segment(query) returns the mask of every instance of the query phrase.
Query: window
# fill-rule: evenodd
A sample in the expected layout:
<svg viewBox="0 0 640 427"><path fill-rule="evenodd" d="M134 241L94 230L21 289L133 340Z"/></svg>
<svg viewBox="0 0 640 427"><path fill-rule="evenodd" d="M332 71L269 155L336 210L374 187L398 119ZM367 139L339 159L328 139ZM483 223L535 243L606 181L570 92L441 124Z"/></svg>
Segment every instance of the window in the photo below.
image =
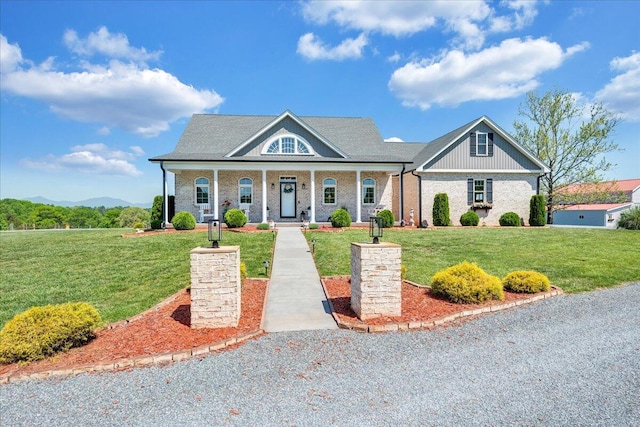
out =
<svg viewBox="0 0 640 427"><path fill-rule="evenodd" d="M472 132L469 139L470 141L470 155L473 157L493 157L494 146L493 142L494 138L494 134L490 132L489 133L481 132Z"/></svg>
<svg viewBox="0 0 640 427"><path fill-rule="evenodd" d="M375 179L368 178L363 180L363 191L362 196L363 198L362 203L366 205L375 204Z"/></svg>
<svg viewBox="0 0 640 427"><path fill-rule="evenodd" d="M327 205L336 205L336 191L337 181L332 178L327 178L323 180L323 203Z"/></svg>
<svg viewBox="0 0 640 427"><path fill-rule="evenodd" d="M195 181L195 204L209 204L209 180L206 178L197 178Z"/></svg>
<svg viewBox="0 0 640 427"><path fill-rule="evenodd" d="M476 147L476 152L477 156L486 156L487 154L488 142L488 138L486 133L477 132Z"/></svg>
<svg viewBox="0 0 640 427"><path fill-rule="evenodd" d="M493 181L491 178L483 179L468 178L467 195L467 203L470 205L479 204L484 205L493 203Z"/></svg>
<svg viewBox="0 0 640 427"><path fill-rule="evenodd" d="M269 154L300 155L313 155L313 151L308 142L301 137L293 135L278 135L267 142L264 147L262 154Z"/></svg>
<svg viewBox="0 0 640 427"><path fill-rule="evenodd" d="M241 178L239 181L239 204L252 204L253 196L252 198L253 188L253 183L252 179L248 178Z"/></svg>

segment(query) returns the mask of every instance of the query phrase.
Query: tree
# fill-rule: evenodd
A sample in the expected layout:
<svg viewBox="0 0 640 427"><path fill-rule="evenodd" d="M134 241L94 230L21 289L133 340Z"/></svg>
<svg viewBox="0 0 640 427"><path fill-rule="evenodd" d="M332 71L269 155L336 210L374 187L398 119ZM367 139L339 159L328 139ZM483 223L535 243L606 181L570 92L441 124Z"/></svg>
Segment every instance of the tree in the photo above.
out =
<svg viewBox="0 0 640 427"><path fill-rule="evenodd" d="M148 224L150 220L150 215L149 211L143 209L138 207L127 207L122 210L120 217L120 226L123 228L129 228L134 227L135 224L138 223Z"/></svg>
<svg viewBox="0 0 640 427"><path fill-rule="evenodd" d="M116 228L120 227L120 216L122 212L122 208L110 208L105 211L102 217L100 225L101 228Z"/></svg>
<svg viewBox="0 0 640 427"><path fill-rule="evenodd" d="M446 193L437 193L434 198L434 203L432 211L433 217L433 226L447 226L451 225L449 205L448 196Z"/></svg>
<svg viewBox="0 0 640 427"><path fill-rule="evenodd" d="M520 120L514 121L515 135L517 140L549 166L551 171L541 179L542 189L546 196L547 210L547 223L553 224L553 213L557 208L555 197L558 191L570 184L602 181L602 174L615 166L605 160L604 155L618 149L618 145L608 139L616 127L620 122L620 118L612 114L599 103L584 105L572 93L555 89L539 96L534 92L528 92L526 101L519 108Z"/></svg>
<svg viewBox="0 0 640 427"><path fill-rule="evenodd" d="M100 226L101 220L102 218L100 214L97 209L86 207L77 206L72 208L68 219L70 227L77 228L96 228Z"/></svg>

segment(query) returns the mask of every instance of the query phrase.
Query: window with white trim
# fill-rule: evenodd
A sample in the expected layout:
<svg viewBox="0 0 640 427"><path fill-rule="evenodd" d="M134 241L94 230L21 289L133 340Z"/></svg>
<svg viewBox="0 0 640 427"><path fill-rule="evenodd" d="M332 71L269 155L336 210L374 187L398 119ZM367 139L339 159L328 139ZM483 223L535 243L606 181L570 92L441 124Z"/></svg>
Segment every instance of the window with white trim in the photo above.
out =
<svg viewBox="0 0 640 427"><path fill-rule="evenodd" d="M239 204L252 204L253 198L253 180L249 178L241 178L239 181Z"/></svg>
<svg viewBox="0 0 640 427"><path fill-rule="evenodd" d="M467 193L467 205L491 205L493 202L493 179L491 178L482 179L468 178Z"/></svg>
<svg viewBox="0 0 640 427"><path fill-rule="evenodd" d="M279 135L271 139L265 144L261 154L288 155L313 155L313 151L309 143L301 137L296 135L288 134L286 135Z"/></svg>
<svg viewBox="0 0 640 427"><path fill-rule="evenodd" d="M332 178L325 178L323 181L323 204L328 205L335 205L337 202L336 196L337 192L337 181Z"/></svg>
<svg viewBox="0 0 640 427"><path fill-rule="evenodd" d="M362 203L365 205L371 205L376 203L375 196L375 180L370 178L362 180Z"/></svg>
<svg viewBox="0 0 640 427"><path fill-rule="evenodd" d="M476 155L479 156L487 156L488 154L488 133L478 132L476 134Z"/></svg>
<svg viewBox="0 0 640 427"><path fill-rule="evenodd" d="M483 180L474 180L474 188L473 199L474 203L481 203L485 201L485 181Z"/></svg>
<svg viewBox="0 0 640 427"><path fill-rule="evenodd" d="M195 178L195 204L199 205L202 204L209 204L209 195L210 183L209 179L203 177Z"/></svg>

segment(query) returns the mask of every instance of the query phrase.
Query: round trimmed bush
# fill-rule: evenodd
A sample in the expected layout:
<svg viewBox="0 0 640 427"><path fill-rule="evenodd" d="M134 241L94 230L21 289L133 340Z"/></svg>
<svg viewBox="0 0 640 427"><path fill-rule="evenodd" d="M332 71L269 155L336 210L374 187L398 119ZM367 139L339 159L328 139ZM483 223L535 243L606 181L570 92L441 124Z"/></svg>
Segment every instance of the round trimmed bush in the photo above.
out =
<svg viewBox="0 0 640 427"><path fill-rule="evenodd" d="M311 223L310 225L309 223L309 228L310 230L314 230L319 229L319 224L315 223Z"/></svg>
<svg viewBox="0 0 640 427"><path fill-rule="evenodd" d="M382 223L383 228L392 228L395 222L395 218L393 214L390 210L386 209L381 211L376 215L383 218L383 225Z"/></svg>
<svg viewBox="0 0 640 427"><path fill-rule="evenodd" d="M488 274L474 263L470 263L466 261L436 273L433 277L431 283L431 289L434 294L445 298L454 303L480 303L491 300L504 300L504 294L503 288L499 278Z"/></svg>
<svg viewBox="0 0 640 427"><path fill-rule="evenodd" d="M543 274L535 271L513 271L503 278L502 282L504 289L515 292L522 293L533 293L549 291L550 287L549 279Z"/></svg>
<svg viewBox="0 0 640 427"><path fill-rule="evenodd" d="M235 208L233 209L229 209L224 215L224 221L228 228L236 228L244 226L247 222L247 218L244 212L239 209Z"/></svg>
<svg viewBox="0 0 640 427"><path fill-rule="evenodd" d="M460 218L460 223L464 226L477 226L479 222L479 216L473 211L468 211L463 214Z"/></svg>
<svg viewBox="0 0 640 427"><path fill-rule="evenodd" d="M332 213L330 217L330 221L333 227L348 227L351 225L352 219L350 215L346 209L341 208L336 210Z"/></svg>
<svg viewBox="0 0 640 427"><path fill-rule="evenodd" d="M260 223L257 225L257 229L260 230L269 230L270 227L268 223Z"/></svg>
<svg viewBox="0 0 640 427"><path fill-rule="evenodd" d="M176 214L171 221L171 223L176 230L191 230L195 229L196 224L196 220L193 214L189 213L191 212L184 211L176 213Z"/></svg>
<svg viewBox="0 0 640 427"><path fill-rule="evenodd" d="M520 217L517 213L513 212L505 212L499 219L499 224L502 226L519 226L521 225L521 221Z"/></svg>
<svg viewBox="0 0 640 427"><path fill-rule="evenodd" d="M97 310L89 304L80 302L40 307L34 307L16 316L7 323L0 332L0 363L5 364L23 361L33 361L40 360L59 352L83 345L95 337L93 332L101 323L101 318Z"/></svg>

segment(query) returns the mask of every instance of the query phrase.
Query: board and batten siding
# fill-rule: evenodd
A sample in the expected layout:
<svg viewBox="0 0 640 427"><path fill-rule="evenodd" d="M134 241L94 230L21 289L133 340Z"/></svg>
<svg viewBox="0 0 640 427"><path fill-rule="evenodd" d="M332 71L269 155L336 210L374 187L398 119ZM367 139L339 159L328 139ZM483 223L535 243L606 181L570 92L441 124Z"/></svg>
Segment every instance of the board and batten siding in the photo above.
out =
<svg viewBox="0 0 640 427"><path fill-rule="evenodd" d="M464 135L445 150L424 166L424 169L432 170L503 170L507 171L522 170L537 170L541 169L511 144L505 140L496 132L490 127L482 123ZM493 133L493 156L472 156L470 146L470 133L476 131L488 133Z"/></svg>
<svg viewBox="0 0 640 427"><path fill-rule="evenodd" d="M314 136L306 129L290 118L287 117L261 135L251 144L245 147L234 155L234 157L248 156L253 157L259 157L267 141L272 137L278 134L291 134L298 135L305 139L311 146L315 152L314 156L318 157L335 158L342 158L339 154L332 150Z"/></svg>

